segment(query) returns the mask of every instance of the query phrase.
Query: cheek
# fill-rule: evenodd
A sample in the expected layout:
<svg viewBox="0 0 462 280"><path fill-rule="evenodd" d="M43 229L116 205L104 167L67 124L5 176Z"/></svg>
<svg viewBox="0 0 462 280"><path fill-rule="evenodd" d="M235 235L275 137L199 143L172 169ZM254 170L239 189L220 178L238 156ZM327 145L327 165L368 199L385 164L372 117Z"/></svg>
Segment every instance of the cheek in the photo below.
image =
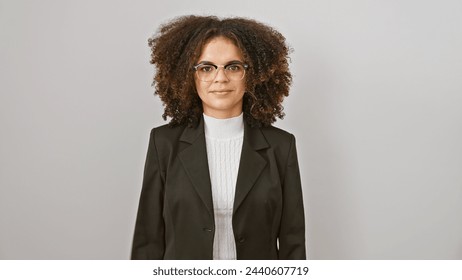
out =
<svg viewBox="0 0 462 280"><path fill-rule="evenodd" d="M238 86L240 91L243 93L246 91L246 87L245 82L243 82Z"/></svg>
<svg viewBox="0 0 462 280"><path fill-rule="evenodd" d="M196 90L197 93L200 94L207 90L206 85L200 81L199 81L195 79L194 81Z"/></svg>
<svg viewBox="0 0 462 280"><path fill-rule="evenodd" d="M200 88L200 83L196 80L198 79L194 79L194 81L195 87L197 92L199 92Z"/></svg>

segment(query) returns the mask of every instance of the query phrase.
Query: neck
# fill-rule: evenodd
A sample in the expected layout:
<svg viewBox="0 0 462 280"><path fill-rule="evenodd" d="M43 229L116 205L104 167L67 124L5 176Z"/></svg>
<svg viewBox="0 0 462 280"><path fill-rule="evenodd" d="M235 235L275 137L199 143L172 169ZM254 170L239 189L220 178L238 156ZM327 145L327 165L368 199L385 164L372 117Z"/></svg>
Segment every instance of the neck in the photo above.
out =
<svg viewBox="0 0 462 280"><path fill-rule="evenodd" d="M220 119L208 116L204 113L204 127L205 135L208 137L220 139L226 139L238 137L242 137L244 129L243 115L242 113L238 116L224 119Z"/></svg>
<svg viewBox="0 0 462 280"><path fill-rule="evenodd" d="M242 113L242 108L237 109L229 111L216 110L212 110L204 108L204 115L218 119L226 119L240 116Z"/></svg>

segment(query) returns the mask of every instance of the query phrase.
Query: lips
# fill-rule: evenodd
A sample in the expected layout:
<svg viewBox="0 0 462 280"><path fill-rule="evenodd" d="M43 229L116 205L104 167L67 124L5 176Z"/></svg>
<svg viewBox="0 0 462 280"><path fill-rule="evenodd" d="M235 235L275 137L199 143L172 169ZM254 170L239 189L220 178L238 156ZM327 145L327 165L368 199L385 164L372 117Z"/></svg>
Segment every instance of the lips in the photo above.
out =
<svg viewBox="0 0 462 280"><path fill-rule="evenodd" d="M220 94L226 94L232 92L232 90L213 90L208 92L211 92L209 93Z"/></svg>

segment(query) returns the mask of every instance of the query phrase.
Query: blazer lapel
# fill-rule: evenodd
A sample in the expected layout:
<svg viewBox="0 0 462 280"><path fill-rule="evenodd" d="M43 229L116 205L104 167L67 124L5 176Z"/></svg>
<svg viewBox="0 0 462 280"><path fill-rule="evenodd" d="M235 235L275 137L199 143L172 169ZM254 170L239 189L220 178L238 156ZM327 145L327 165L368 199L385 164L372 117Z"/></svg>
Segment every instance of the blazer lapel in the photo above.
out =
<svg viewBox="0 0 462 280"><path fill-rule="evenodd" d="M186 146L179 154L179 157L182 164L195 189L211 215L213 220L213 208L211 186L206 147L204 131L204 125L201 117L199 124L195 128L186 127L180 139Z"/></svg>
<svg viewBox="0 0 462 280"><path fill-rule="evenodd" d="M264 136L259 128L252 128L245 123L244 126L244 135L243 144L236 185L235 196L233 208L233 214L235 213L251 189L267 163L265 159L256 151L270 147Z"/></svg>

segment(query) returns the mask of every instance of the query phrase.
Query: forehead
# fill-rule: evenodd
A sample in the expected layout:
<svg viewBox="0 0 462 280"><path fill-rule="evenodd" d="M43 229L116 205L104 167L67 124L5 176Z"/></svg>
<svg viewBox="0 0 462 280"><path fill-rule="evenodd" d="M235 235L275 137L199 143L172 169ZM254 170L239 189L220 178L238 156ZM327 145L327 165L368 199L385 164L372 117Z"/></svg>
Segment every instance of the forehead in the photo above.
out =
<svg viewBox="0 0 462 280"><path fill-rule="evenodd" d="M206 61L213 62L218 64L222 64L226 63L230 61L237 60L242 61L243 57L242 52L236 45L233 41L225 37L221 36L219 37L215 37L206 42L202 48L200 57L199 57L198 61Z"/></svg>

